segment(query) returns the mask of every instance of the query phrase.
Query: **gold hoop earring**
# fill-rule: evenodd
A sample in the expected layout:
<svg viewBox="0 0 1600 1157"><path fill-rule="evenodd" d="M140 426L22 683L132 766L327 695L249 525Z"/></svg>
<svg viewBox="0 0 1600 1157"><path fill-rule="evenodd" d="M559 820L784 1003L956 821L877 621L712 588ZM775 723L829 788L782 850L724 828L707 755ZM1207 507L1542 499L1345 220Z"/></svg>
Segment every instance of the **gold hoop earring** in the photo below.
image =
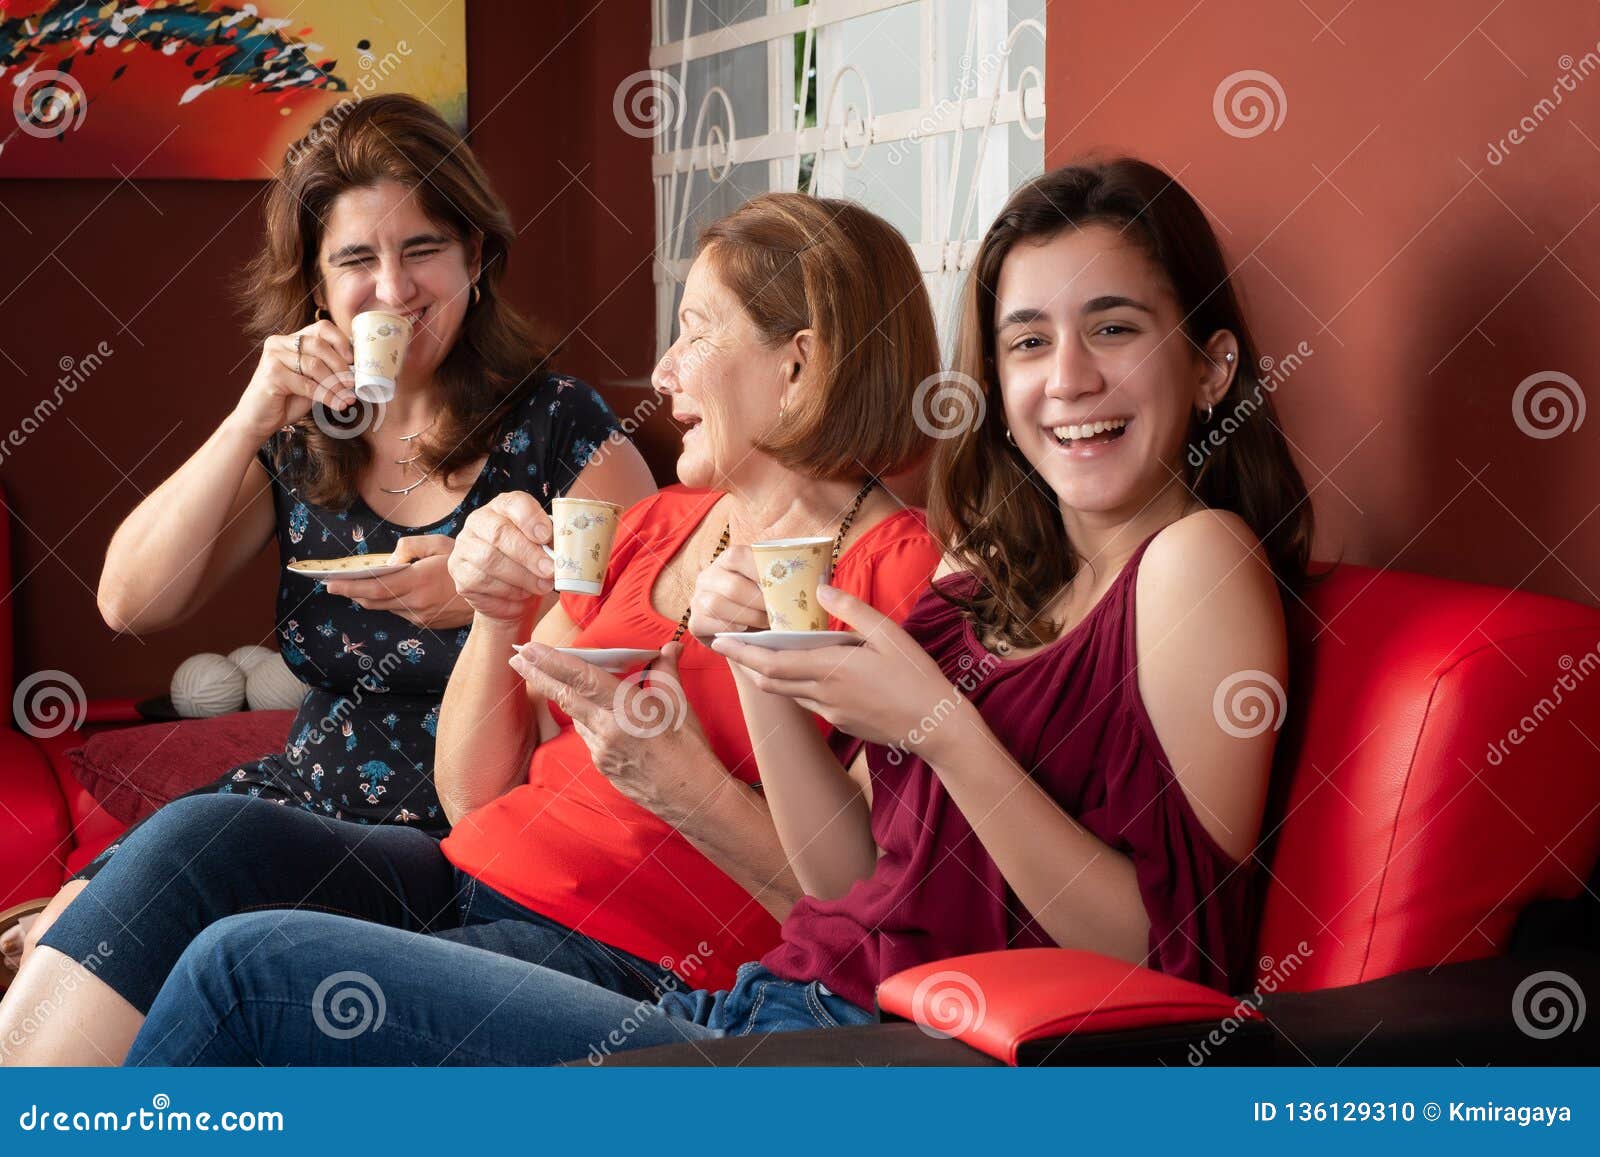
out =
<svg viewBox="0 0 1600 1157"><path fill-rule="evenodd" d="M472 286L471 301L473 305L477 305L481 299L481 292L476 282Z"/></svg>
<svg viewBox="0 0 1600 1157"><path fill-rule="evenodd" d="M1209 424L1212 419L1214 412L1214 406L1211 404L1206 404L1204 415L1201 418L1202 424Z"/></svg>
<svg viewBox="0 0 1600 1157"><path fill-rule="evenodd" d="M1017 445L1011 431L1008 426L1005 430L1005 437L1008 443L1014 447Z"/></svg>
<svg viewBox="0 0 1600 1157"><path fill-rule="evenodd" d="M331 315L327 310L319 306L314 311L314 321L331 320Z"/></svg>

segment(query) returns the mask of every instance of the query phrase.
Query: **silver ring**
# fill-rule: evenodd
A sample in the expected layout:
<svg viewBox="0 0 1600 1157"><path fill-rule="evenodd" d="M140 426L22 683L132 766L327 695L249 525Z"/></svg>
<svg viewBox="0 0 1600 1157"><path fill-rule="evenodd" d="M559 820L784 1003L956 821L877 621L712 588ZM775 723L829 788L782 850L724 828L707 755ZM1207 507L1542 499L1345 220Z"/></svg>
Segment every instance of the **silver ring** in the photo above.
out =
<svg viewBox="0 0 1600 1157"><path fill-rule="evenodd" d="M296 371L298 376L304 376L303 371L302 347L304 335L303 333L297 333L295 342L296 362Z"/></svg>

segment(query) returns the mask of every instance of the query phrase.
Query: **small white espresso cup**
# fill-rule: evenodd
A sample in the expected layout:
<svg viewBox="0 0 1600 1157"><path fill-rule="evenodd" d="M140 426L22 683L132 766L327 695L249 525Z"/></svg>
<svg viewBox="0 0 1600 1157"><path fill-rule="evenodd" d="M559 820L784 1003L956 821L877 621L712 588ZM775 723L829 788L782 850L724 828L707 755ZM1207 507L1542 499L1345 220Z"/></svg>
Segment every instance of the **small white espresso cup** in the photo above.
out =
<svg viewBox="0 0 1600 1157"><path fill-rule="evenodd" d="M352 322L352 344L354 348L354 393L361 401L378 404L388 403L395 397L396 383L413 330L412 322L402 315L386 311L367 311L355 316Z"/></svg>

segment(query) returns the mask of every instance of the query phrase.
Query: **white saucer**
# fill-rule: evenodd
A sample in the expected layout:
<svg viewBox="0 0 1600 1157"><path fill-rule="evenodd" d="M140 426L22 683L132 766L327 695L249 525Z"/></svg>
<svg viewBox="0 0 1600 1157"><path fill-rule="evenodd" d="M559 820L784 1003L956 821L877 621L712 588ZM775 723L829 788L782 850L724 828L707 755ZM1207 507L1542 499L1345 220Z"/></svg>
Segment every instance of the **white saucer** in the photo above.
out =
<svg viewBox="0 0 1600 1157"><path fill-rule="evenodd" d="M717 632L716 638L721 639L725 638L775 650L810 650L839 645L849 646L860 645L864 640L861 635L848 631L811 631L761 630Z"/></svg>
<svg viewBox="0 0 1600 1157"><path fill-rule="evenodd" d="M624 671L659 657L660 649L556 647L559 653L583 660L606 671L614 673Z"/></svg>
<svg viewBox="0 0 1600 1157"><path fill-rule="evenodd" d="M412 565L411 561L396 563L390 561L392 554L376 555L358 555L335 559L312 559L292 561L286 565L286 569L298 575L319 579L349 580L379 577L399 572Z"/></svg>

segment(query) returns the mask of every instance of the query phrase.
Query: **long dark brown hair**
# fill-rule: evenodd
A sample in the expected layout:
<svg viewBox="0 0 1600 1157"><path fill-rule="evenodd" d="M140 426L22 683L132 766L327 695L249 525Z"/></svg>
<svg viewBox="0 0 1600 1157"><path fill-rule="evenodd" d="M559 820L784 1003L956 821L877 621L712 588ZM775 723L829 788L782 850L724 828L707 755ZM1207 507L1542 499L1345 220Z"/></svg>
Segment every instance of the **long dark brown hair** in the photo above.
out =
<svg viewBox="0 0 1600 1157"><path fill-rule="evenodd" d="M409 95L385 94L339 103L289 149L265 199L265 241L241 278L240 294L249 315L247 329L253 341L303 328L315 319L313 292L319 281L318 258L327 218L335 200L346 191L392 180L412 192L431 221L465 245L481 238L481 272L476 283L480 296L467 307L460 334L436 372L442 409L430 434L418 440L419 466L446 481L487 454L505 413L543 381L550 352L529 322L502 299L499 288L515 232L506 209L471 150L432 107ZM309 501L342 510L355 499L357 478L371 457L361 437L333 438L308 415L279 446L279 466Z"/></svg>
<svg viewBox="0 0 1600 1157"><path fill-rule="evenodd" d="M983 390L984 418L935 446L929 512L955 563L979 580L972 584L939 584L940 593L967 612L982 631L1005 643L1029 648L1053 640L1059 628L1040 615L1084 563L1068 537L1056 496L1008 441L996 367L996 289L1006 255L1020 242L1042 243L1069 229L1108 224L1138 244L1167 279L1185 319L1183 328L1199 349L1219 330L1231 331L1238 343L1238 367L1228 391L1205 422L1195 415L1182 468L1185 484L1206 507L1237 513L1259 537L1278 582L1291 589L1305 584L1314 523L1306 489L1277 422L1268 387L1258 372L1257 352L1214 233L1198 205L1182 186L1158 167L1127 157L1060 167L1024 185L1014 193L981 242L965 290L954 368ZM1227 437L1211 436L1227 420Z"/></svg>

